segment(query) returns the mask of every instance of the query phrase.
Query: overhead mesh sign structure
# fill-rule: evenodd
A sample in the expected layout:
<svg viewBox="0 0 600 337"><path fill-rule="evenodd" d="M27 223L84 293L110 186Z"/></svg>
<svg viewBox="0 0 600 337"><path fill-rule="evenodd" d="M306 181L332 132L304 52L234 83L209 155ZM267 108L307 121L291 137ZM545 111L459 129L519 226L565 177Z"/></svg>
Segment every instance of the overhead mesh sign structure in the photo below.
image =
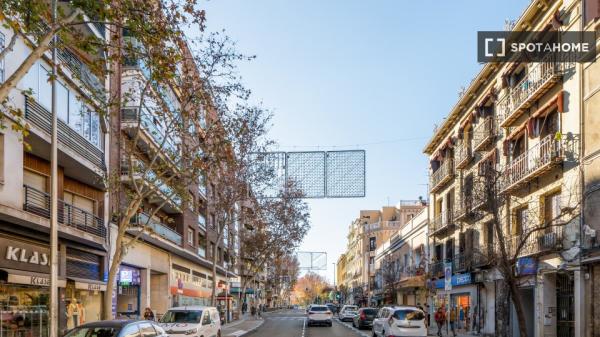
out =
<svg viewBox="0 0 600 337"><path fill-rule="evenodd" d="M286 181L290 180L295 182L304 193L304 198L351 198L364 197L366 193L366 154L364 150L347 150L343 151L313 151L291 152L277 152L263 153L259 156L277 173L277 180L270 196L274 196L275 192L283 187Z"/></svg>
<svg viewBox="0 0 600 337"><path fill-rule="evenodd" d="M306 271L320 271L327 270L327 252L298 252L297 257L299 264L299 269Z"/></svg>

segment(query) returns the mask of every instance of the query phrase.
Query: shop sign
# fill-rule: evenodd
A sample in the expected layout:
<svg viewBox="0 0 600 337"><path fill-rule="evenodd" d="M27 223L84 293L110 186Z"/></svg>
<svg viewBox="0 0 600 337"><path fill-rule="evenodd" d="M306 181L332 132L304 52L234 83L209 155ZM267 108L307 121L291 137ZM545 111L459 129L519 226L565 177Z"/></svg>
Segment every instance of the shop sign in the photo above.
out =
<svg viewBox="0 0 600 337"><path fill-rule="evenodd" d="M106 285L97 283L77 282L75 282L75 288L78 289L93 291L105 291L106 289Z"/></svg>
<svg viewBox="0 0 600 337"><path fill-rule="evenodd" d="M472 277L470 273L465 273L467 274L457 274L448 279L444 278L445 279L439 279L435 281L435 288L440 289L445 289L446 291L446 284L449 283L453 286L458 286L470 284L472 283Z"/></svg>
<svg viewBox="0 0 600 337"><path fill-rule="evenodd" d="M517 260L517 274L518 276L529 275L536 275L537 273L537 261L535 258L529 257L522 257Z"/></svg>
<svg viewBox="0 0 600 337"><path fill-rule="evenodd" d="M24 284L37 286L50 287L50 278L42 276L24 275L12 274L8 274L7 282L9 283ZM66 283L64 280L57 280L58 287L65 287Z"/></svg>
<svg viewBox="0 0 600 337"><path fill-rule="evenodd" d="M40 273L49 273L49 262L50 254L49 249L35 245L14 240L10 240L5 238L0 238L0 268L7 268L31 271Z"/></svg>
<svg viewBox="0 0 600 337"><path fill-rule="evenodd" d="M444 281L445 279L444 287L446 291L450 291L452 288L452 281L451 283L452 277L452 264L450 263L446 263L444 266L444 274L445 276Z"/></svg>
<svg viewBox="0 0 600 337"><path fill-rule="evenodd" d="M140 272L138 269L122 265L119 268L118 280L118 284L121 285L139 285L140 283Z"/></svg>

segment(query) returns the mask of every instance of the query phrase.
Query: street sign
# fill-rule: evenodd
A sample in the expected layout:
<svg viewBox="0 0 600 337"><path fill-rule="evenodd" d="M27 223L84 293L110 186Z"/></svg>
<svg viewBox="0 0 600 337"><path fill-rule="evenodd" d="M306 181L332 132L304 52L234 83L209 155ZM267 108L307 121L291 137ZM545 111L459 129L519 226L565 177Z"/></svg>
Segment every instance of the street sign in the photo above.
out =
<svg viewBox="0 0 600 337"><path fill-rule="evenodd" d="M446 263L444 266L445 287L445 290L448 291L452 290L452 264L450 263Z"/></svg>

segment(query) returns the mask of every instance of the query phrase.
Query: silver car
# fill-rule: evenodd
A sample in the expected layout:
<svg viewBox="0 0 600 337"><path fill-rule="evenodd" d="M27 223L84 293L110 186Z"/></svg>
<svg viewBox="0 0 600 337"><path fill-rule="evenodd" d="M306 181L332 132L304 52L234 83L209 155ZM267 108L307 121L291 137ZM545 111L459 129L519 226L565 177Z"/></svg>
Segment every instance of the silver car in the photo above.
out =
<svg viewBox="0 0 600 337"><path fill-rule="evenodd" d="M358 307L354 305L344 305L340 311L338 315L339 320L342 321L352 321L357 314L358 310Z"/></svg>

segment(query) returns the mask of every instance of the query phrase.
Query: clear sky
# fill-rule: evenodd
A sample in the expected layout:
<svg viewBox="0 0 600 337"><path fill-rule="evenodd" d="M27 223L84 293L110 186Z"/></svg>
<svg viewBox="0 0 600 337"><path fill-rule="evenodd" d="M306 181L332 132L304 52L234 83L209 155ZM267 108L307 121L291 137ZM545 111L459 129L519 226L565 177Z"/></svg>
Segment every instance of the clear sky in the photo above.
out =
<svg viewBox="0 0 600 337"><path fill-rule="evenodd" d="M213 0L204 3L207 12L208 30L225 30L237 43L240 51L258 56L254 62L240 66L245 84L253 90L254 99L273 109L275 114L271 135L285 151L348 149L360 148L367 150L367 196L359 199L323 199L310 201L312 228L300 250L328 252L328 269L325 275L333 282L333 263L345 249L348 226L361 209L376 209L399 200L426 197L427 181L427 159L421 152L432 133L434 124L439 124L455 103L461 86L467 87L480 68L476 60L476 31L481 30L503 30L505 19L516 19L528 4L529 0L466 0L444 1L422 0L412 1L390 0L366 1L348 0Z"/></svg>

